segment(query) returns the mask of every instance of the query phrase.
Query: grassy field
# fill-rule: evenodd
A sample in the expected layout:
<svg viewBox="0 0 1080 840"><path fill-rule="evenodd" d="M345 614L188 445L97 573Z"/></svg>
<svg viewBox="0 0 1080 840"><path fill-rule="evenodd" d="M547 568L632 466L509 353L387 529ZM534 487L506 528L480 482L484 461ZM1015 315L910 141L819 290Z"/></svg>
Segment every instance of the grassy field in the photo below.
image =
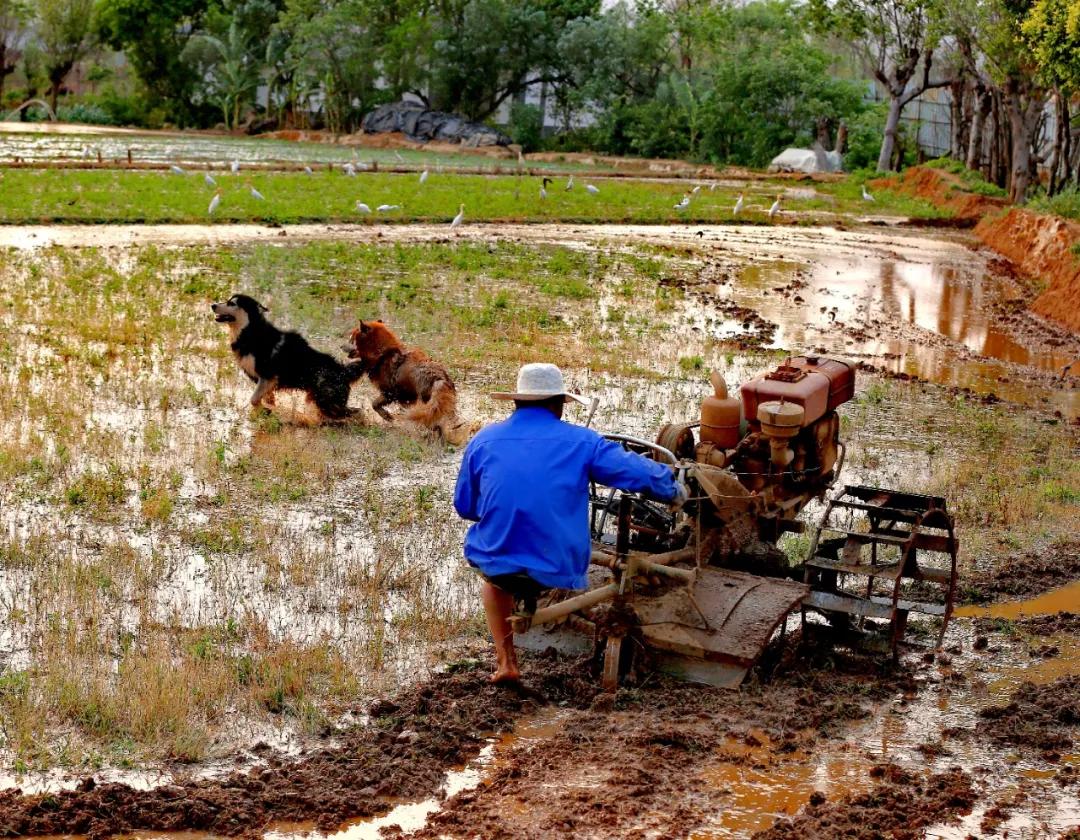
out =
<svg viewBox="0 0 1080 840"><path fill-rule="evenodd" d="M216 188L206 183L202 170L179 175L159 171L16 169L3 171L0 196L0 223L180 223L265 222L269 223L332 222L449 222L464 203L466 222L668 223L729 223L740 186L702 187L684 211L673 209L692 184L654 180L594 179L599 195L588 194L582 176L568 192L562 179L548 186L547 200L539 198L540 177L451 175L432 172L424 185L416 175L363 172L354 177L323 169L311 175L300 173L213 173L222 191L220 204L212 216L208 209ZM859 181L851 179L835 182L754 182L745 186L745 209L736 221L753 224L790 223L812 224L868 214L928 218L942 215L929 203L883 191L872 204L862 201ZM774 222L766 214L776 195L784 193L783 212ZM360 200L374 211L366 215L355 208ZM398 208L382 214L375 210L382 203ZM251 185L266 198L262 201L250 194Z"/></svg>

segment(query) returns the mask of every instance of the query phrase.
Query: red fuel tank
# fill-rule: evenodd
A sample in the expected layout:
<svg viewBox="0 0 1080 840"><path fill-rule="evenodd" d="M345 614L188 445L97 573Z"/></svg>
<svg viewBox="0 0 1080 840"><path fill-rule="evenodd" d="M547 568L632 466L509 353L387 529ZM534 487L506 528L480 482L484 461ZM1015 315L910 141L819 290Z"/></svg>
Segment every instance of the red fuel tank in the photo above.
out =
<svg viewBox="0 0 1080 840"><path fill-rule="evenodd" d="M759 404L771 401L784 401L802 406L805 413L804 426L808 426L839 405L851 398L854 392L854 369L846 363L820 357L799 356L793 358L773 371L758 376L745 383L741 389L745 418L756 421Z"/></svg>
<svg viewBox="0 0 1080 840"><path fill-rule="evenodd" d="M855 370L851 364L833 359L815 356L799 356L791 359L787 362L789 366L823 374L830 379L830 389L828 401L828 410L834 410L840 405L854 397L855 383Z"/></svg>

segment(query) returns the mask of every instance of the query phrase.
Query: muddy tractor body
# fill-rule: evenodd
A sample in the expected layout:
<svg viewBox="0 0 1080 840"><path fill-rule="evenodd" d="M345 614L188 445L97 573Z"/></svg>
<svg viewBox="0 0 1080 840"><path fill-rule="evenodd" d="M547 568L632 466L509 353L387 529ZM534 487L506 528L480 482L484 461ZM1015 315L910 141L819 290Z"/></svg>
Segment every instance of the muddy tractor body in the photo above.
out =
<svg viewBox="0 0 1080 840"><path fill-rule="evenodd" d="M603 683L612 689L634 656L642 655L655 666L689 680L727 687L738 687L772 640L799 614L806 632L819 628L845 643L881 645L895 656L904 639L909 612L938 617L938 640L950 618L956 585L957 543L944 498L861 486L836 486L845 453L837 408L854 396L855 368L841 361L813 356L795 358L743 384L738 397L728 396L723 380L714 374L714 394L703 401L700 418L663 426L654 442L613 433L607 436L628 448L673 465L687 486L691 497L680 512L635 494L598 486L591 487L592 561L589 590L579 594L552 592L533 613L512 618L518 644L524 648L603 652ZM777 545L783 534L805 534L795 561ZM817 508L816 523L809 527L799 516L809 506Z"/></svg>

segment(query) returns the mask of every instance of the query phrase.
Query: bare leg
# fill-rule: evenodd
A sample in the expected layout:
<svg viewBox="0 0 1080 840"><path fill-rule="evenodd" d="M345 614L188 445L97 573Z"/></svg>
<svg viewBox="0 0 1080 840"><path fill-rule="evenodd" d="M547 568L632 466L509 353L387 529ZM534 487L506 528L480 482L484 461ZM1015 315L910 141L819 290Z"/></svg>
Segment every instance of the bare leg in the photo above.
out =
<svg viewBox="0 0 1080 840"><path fill-rule="evenodd" d="M492 635L496 650L497 668L490 681L494 683L517 681L521 678L513 642L513 633L509 623L514 604L513 597L485 580L482 589L482 597L489 629Z"/></svg>

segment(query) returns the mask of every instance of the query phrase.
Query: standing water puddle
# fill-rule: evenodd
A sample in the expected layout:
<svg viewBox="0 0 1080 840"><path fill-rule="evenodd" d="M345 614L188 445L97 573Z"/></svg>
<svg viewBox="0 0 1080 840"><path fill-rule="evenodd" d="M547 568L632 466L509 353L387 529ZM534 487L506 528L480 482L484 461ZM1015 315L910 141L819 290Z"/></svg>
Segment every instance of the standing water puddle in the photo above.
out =
<svg viewBox="0 0 1080 840"><path fill-rule="evenodd" d="M966 606L957 608L953 614L958 617L1017 619L1023 616L1028 617L1080 610L1080 580L1028 600L998 603L987 606Z"/></svg>

